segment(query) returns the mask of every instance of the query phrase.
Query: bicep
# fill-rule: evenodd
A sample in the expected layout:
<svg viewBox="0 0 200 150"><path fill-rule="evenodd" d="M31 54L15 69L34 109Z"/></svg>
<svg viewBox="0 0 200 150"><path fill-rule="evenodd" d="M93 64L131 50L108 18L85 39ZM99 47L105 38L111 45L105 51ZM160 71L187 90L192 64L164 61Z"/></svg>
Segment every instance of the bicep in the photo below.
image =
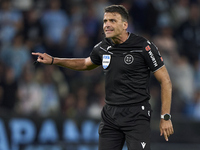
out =
<svg viewBox="0 0 200 150"><path fill-rule="evenodd" d="M99 66L97 65L95 65L92 61L90 57L86 57L88 58L85 58L85 68L86 66L87 70L91 70L96 68L97 67Z"/></svg>
<svg viewBox="0 0 200 150"><path fill-rule="evenodd" d="M165 66L163 66L155 72L154 73L155 78L161 83L165 83L163 82L167 83L165 82L171 83L169 75L167 70Z"/></svg>

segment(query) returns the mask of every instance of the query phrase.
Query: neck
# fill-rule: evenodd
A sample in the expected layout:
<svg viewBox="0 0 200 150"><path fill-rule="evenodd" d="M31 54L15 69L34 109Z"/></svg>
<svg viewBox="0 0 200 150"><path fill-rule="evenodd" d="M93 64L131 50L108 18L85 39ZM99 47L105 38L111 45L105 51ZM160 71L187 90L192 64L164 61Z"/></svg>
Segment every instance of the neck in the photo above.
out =
<svg viewBox="0 0 200 150"><path fill-rule="evenodd" d="M112 42L115 44L121 44L125 42L128 38L129 37L129 33L127 32L126 31L123 35L111 38Z"/></svg>

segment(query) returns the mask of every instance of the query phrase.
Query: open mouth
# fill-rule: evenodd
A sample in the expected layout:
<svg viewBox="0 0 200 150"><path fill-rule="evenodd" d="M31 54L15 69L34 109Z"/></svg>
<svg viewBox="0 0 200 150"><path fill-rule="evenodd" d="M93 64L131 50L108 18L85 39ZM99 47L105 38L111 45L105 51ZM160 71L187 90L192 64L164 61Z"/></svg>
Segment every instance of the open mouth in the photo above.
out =
<svg viewBox="0 0 200 150"><path fill-rule="evenodd" d="M106 33L110 33L114 31L112 30L105 30Z"/></svg>

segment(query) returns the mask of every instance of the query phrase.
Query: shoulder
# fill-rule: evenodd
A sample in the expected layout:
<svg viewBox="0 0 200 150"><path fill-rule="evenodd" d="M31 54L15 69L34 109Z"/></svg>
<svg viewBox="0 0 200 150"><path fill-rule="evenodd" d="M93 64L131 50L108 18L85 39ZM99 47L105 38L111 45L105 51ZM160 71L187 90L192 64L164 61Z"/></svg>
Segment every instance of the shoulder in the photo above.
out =
<svg viewBox="0 0 200 150"><path fill-rule="evenodd" d="M132 46L141 47L145 46L146 44L150 43L147 39L142 36L136 34L130 33L130 36L128 40L128 44L131 44Z"/></svg>
<svg viewBox="0 0 200 150"><path fill-rule="evenodd" d="M105 38L104 39L95 45L93 49L95 50L99 49L103 49L101 48L105 49L109 46L111 45L109 40Z"/></svg>
<svg viewBox="0 0 200 150"><path fill-rule="evenodd" d="M146 41L146 40L147 39L142 36L135 34L131 33L130 36L130 38L134 39L135 42L139 42Z"/></svg>
<svg viewBox="0 0 200 150"><path fill-rule="evenodd" d="M102 41L101 41L95 45L94 48L94 49L100 47L102 43Z"/></svg>
<svg viewBox="0 0 200 150"><path fill-rule="evenodd" d="M132 38L134 38L134 43L137 44L138 44L144 47L145 48L148 46L158 49L156 45L151 41L150 40L145 38L145 37L133 34Z"/></svg>

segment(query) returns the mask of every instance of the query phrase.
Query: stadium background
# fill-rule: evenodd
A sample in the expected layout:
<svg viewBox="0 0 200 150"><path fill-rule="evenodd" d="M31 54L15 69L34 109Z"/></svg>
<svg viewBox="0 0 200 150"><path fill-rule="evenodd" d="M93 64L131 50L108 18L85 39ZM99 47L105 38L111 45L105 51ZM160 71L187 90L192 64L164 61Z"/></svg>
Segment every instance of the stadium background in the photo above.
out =
<svg viewBox="0 0 200 150"><path fill-rule="evenodd" d="M175 133L170 137L169 142L165 142L163 137L159 137L160 99L160 88L158 83L152 75L151 80L151 101L153 112L151 125L152 127L152 150L200 150L200 143L200 53L200 0L88 0L0 0L0 150L97 150L98 140L98 124L100 120L100 113L101 109L104 104L104 79L101 67L89 72L77 72L59 67L39 64L34 67L33 62L37 59L31 55L31 52L45 52L54 56L63 57L87 57L90 53L94 45L100 41L103 36L102 29L103 8L111 4L122 4L129 10L130 16L128 31L141 35L154 42L158 47L171 77L173 88L172 108L171 111Z"/></svg>

